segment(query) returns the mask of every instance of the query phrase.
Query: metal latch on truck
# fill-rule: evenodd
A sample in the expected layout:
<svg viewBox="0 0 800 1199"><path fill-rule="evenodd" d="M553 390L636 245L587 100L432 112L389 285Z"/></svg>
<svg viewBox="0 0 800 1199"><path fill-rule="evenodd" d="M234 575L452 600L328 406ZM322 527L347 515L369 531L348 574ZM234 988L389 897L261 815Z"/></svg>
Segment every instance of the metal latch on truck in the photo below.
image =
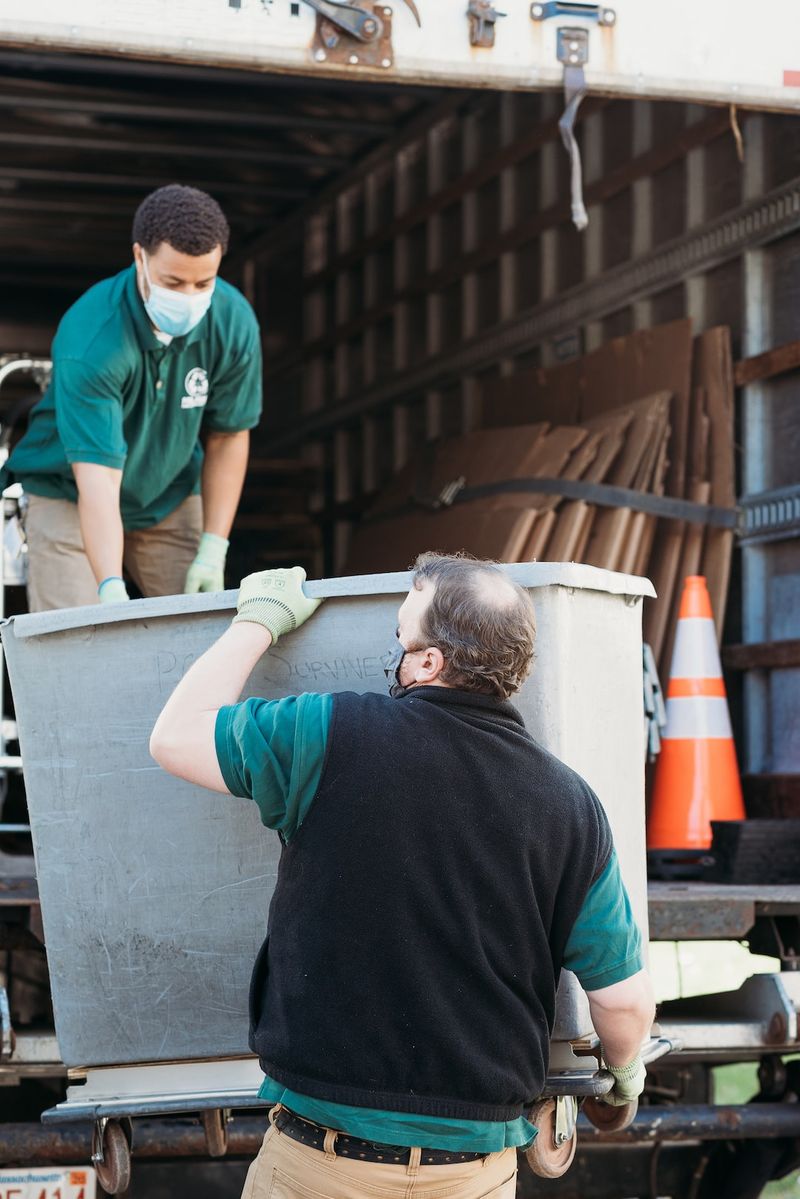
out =
<svg viewBox="0 0 800 1199"><path fill-rule="evenodd" d="M490 0L470 0L467 11L467 15L469 20L470 44L475 47L490 48L495 45L495 27L497 20L508 14L498 11Z"/></svg>
<svg viewBox="0 0 800 1199"><path fill-rule="evenodd" d="M370 4L356 0L352 3L345 3L340 0L304 0L317 14L312 50L314 61L387 68L393 65L392 26L392 7L381 3ZM414 0L404 0L420 26L421 19Z"/></svg>

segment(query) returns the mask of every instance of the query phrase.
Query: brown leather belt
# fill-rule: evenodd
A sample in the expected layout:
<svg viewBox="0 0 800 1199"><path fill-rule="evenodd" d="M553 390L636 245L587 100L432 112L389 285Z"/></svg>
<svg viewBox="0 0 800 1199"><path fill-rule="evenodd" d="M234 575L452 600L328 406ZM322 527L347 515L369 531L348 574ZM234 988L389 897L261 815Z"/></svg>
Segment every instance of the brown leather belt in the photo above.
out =
<svg viewBox="0 0 800 1199"><path fill-rule="evenodd" d="M337 1131L335 1143L336 1155L351 1159L388 1164L407 1164L411 1151L409 1147L370 1142ZM282 1105L273 1121L276 1128L292 1139L323 1153L325 1135L328 1130L324 1127L300 1117ZM421 1165L442 1165L474 1161L488 1155L483 1153L451 1151L422 1147L421 1152Z"/></svg>

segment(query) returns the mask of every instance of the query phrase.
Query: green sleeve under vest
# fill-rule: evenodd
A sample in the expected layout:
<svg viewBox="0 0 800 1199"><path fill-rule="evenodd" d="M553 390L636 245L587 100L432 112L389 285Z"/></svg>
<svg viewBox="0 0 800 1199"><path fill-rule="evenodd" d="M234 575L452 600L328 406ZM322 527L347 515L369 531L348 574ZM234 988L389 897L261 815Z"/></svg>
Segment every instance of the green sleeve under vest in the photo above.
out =
<svg viewBox="0 0 800 1199"><path fill-rule="evenodd" d="M621 876L616 851L613 850L607 866L590 888L567 943L563 966L575 973L584 989L588 991L598 990L624 980L643 968L641 935L634 919L629 898Z"/></svg>
<svg viewBox="0 0 800 1199"><path fill-rule="evenodd" d="M263 824L280 832L286 842L290 841L302 824L317 791L322 772L332 708L332 695L307 693L274 701L252 698L238 704L221 708L217 716L215 731L216 753L225 784L233 795L252 799L258 806Z"/></svg>

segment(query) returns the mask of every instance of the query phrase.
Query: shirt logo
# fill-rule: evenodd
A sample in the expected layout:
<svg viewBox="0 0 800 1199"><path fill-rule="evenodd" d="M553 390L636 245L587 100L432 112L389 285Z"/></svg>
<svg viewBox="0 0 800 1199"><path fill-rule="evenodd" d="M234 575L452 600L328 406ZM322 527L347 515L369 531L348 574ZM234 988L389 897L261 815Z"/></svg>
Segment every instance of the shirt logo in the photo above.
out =
<svg viewBox="0 0 800 1199"><path fill-rule="evenodd" d="M203 407L207 403L209 391L209 382L207 372L203 367L194 367L186 374L184 386L186 394L181 398L181 409L189 409Z"/></svg>

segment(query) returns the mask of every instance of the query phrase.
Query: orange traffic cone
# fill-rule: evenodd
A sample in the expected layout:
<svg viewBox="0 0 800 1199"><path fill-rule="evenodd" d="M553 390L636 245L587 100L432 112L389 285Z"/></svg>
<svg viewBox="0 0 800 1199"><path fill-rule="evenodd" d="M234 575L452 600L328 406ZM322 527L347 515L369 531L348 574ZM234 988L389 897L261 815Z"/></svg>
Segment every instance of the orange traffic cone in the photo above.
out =
<svg viewBox="0 0 800 1199"><path fill-rule="evenodd" d="M710 600L704 576L688 576L685 581L675 639L666 706L667 723L662 736L662 747L656 768L647 839L652 871L665 875L691 872L692 863L699 865L712 840L711 820L744 820L745 811Z"/></svg>

